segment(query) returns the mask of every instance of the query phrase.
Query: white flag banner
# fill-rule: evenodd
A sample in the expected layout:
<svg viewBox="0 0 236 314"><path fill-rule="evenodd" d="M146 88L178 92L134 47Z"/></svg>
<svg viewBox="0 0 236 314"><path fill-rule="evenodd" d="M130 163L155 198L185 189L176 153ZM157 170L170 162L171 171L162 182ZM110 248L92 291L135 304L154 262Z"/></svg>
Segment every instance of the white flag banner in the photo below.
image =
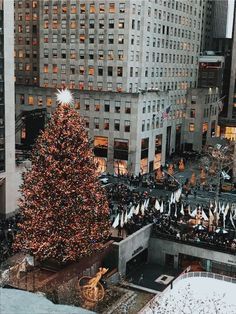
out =
<svg viewBox="0 0 236 314"><path fill-rule="evenodd" d="M181 210L180 212L183 216L185 213L184 214L184 209L183 202L181 205Z"/></svg>
<svg viewBox="0 0 236 314"><path fill-rule="evenodd" d="M181 187L180 189L179 189L174 193L175 201L178 202L179 202L182 191Z"/></svg>
<svg viewBox="0 0 236 314"><path fill-rule="evenodd" d="M120 227L123 228L124 224L124 212L122 211L120 222Z"/></svg>
<svg viewBox="0 0 236 314"><path fill-rule="evenodd" d="M112 225L113 228L117 228L119 224L120 215L119 212L115 219Z"/></svg>
<svg viewBox="0 0 236 314"><path fill-rule="evenodd" d="M164 205L163 200L160 207L160 213L163 213L164 211Z"/></svg>
<svg viewBox="0 0 236 314"><path fill-rule="evenodd" d="M229 204L228 202L224 210L224 216L226 217L230 208Z"/></svg>
<svg viewBox="0 0 236 314"><path fill-rule="evenodd" d="M171 214L171 202L169 202L169 203L168 207L169 205L168 212L168 216L172 215Z"/></svg>
<svg viewBox="0 0 236 314"><path fill-rule="evenodd" d="M218 206L216 200L215 203L215 207L213 213L215 214L218 210Z"/></svg>
<svg viewBox="0 0 236 314"><path fill-rule="evenodd" d="M209 220L203 209L202 210L202 218L207 221Z"/></svg>
<svg viewBox="0 0 236 314"><path fill-rule="evenodd" d="M135 210L135 214L138 215L139 213L140 205L138 204Z"/></svg>
<svg viewBox="0 0 236 314"><path fill-rule="evenodd" d="M156 198L155 205L156 206L154 206L157 211L161 210L160 209L160 204L158 200Z"/></svg>
<svg viewBox="0 0 236 314"><path fill-rule="evenodd" d="M175 203L175 213L174 215L177 219L177 205Z"/></svg>
<svg viewBox="0 0 236 314"><path fill-rule="evenodd" d="M128 216L127 209L125 213L124 223L127 224L128 220Z"/></svg>
<svg viewBox="0 0 236 314"><path fill-rule="evenodd" d="M128 215L128 219L131 219L134 213L135 208L133 205L130 210Z"/></svg>
<svg viewBox="0 0 236 314"><path fill-rule="evenodd" d="M148 208L150 199L148 199L150 198L146 199L145 209L147 210Z"/></svg>
<svg viewBox="0 0 236 314"><path fill-rule="evenodd" d="M209 208L209 226L213 224L214 219L214 215L212 213L211 208Z"/></svg>
<svg viewBox="0 0 236 314"><path fill-rule="evenodd" d="M142 203L141 207L141 211L142 215L144 215L145 209L145 207L143 203Z"/></svg>
<svg viewBox="0 0 236 314"><path fill-rule="evenodd" d="M230 220L232 225L234 229L236 229L233 219L232 212L230 212Z"/></svg>

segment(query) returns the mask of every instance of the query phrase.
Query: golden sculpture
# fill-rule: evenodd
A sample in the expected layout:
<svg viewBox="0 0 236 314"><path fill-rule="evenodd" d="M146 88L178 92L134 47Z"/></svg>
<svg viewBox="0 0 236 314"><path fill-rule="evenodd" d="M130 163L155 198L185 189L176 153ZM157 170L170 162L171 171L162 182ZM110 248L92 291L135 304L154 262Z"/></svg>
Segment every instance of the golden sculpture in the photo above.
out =
<svg viewBox="0 0 236 314"><path fill-rule="evenodd" d="M179 171L184 171L185 169L185 167L182 157L179 163Z"/></svg>
<svg viewBox="0 0 236 314"><path fill-rule="evenodd" d="M173 175L174 173L174 168L173 164L170 164L168 167L168 173L169 175Z"/></svg>
<svg viewBox="0 0 236 314"><path fill-rule="evenodd" d="M100 267L98 272L97 273L93 278L86 276L81 277L78 282L78 287L80 291L83 303L82 306L85 308L90 309L94 307L98 301L101 301L104 297L105 294L104 289L101 283L99 282L101 278L108 270L108 269Z"/></svg>
<svg viewBox="0 0 236 314"><path fill-rule="evenodd" d="M196 184L196 176L195 172L193 172L190 179L190 184L191 186L195 186Z"/></svg>

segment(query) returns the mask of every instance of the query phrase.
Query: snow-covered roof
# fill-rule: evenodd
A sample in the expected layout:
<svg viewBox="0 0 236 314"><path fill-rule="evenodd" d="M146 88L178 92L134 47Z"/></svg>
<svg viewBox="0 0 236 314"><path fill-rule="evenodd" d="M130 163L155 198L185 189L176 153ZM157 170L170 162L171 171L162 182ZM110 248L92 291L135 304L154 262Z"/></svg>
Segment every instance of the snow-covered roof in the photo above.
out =
<svg viewBox="0 0 236 314"><path fill-rule="evenodd" d="M90 314L95 313L78 307L63 305L54 304L41 294L37 294L24 291L20 290L12 289L0 288L0 313L3 314Z"/></svg>

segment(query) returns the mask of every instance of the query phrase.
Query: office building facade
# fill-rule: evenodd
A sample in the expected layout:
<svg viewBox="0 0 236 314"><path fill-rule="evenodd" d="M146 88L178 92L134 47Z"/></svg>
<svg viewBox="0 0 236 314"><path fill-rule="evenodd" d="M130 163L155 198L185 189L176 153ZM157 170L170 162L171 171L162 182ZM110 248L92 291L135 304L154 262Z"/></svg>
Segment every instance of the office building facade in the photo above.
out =
<svg viewBox="0 0 236 314"><path fill-rule="evenodd" d="M5 216L16 209L16 198L11 194L15 192L15 117L14 71L14 0L0 0L0 65L1 69L0 80L0 215Z"/></svg>
<svg viewBox="0 0 236 314"><path fill-rule="evenodd" d="M107 147L108 155L101 150L94 148L95 155L100 165L101 171L143 173L150 171L165 163L166 156L182 147L182 126L185 113L187 89L196 87L198 67L198 56L200 51L203 1L171 1L155 0L79 1L30 1L37 13L38 19L33 22L33 8L26 8L28 1L16 1L17 29L23 31L16 33L15 41L16 45L17 101L17 115L24 111L46 107L48 114L55 106L53 90L64 87L71 89L77 99L77 108L87 122L88 131L95 147L99 145ZM24 35L32 40L32 45L26 45L34 50L33 40L39 43L39 56L38 78L34 83L26 80L25 73L27 59L18 39ZM37 40L25 30L32 30L32 23L40 27L35 34L39 36ZM21 21L21 15L32 14L31 20ZM116 153L117 148L122 153ZM25 85L29 86L26 90Z"/></svg>

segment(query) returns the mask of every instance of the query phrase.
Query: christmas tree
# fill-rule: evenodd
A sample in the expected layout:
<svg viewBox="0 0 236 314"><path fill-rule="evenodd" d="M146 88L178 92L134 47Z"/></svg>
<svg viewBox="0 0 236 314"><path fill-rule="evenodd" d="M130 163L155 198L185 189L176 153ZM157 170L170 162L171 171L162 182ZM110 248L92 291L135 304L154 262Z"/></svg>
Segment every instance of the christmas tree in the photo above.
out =
<svg viewBox="0 0 236 314"><path fill-rule="evenodd" d="M19 205L22 216L22 221L19 225L19 229L14 246L16 250L23 250L32 254L40 261L51 258L55 259L59 262L75 261L98 250L102 249L109 236L109 208L105 193L97 178L95 165L93 161L93 154L89 142L87 133L83 125L84 124L78 113L70 105L72 99L69 90L58 93L59 105L52 116L48 125L43 133L41 133L32 152L32 169L24 173Z"/></svg>

